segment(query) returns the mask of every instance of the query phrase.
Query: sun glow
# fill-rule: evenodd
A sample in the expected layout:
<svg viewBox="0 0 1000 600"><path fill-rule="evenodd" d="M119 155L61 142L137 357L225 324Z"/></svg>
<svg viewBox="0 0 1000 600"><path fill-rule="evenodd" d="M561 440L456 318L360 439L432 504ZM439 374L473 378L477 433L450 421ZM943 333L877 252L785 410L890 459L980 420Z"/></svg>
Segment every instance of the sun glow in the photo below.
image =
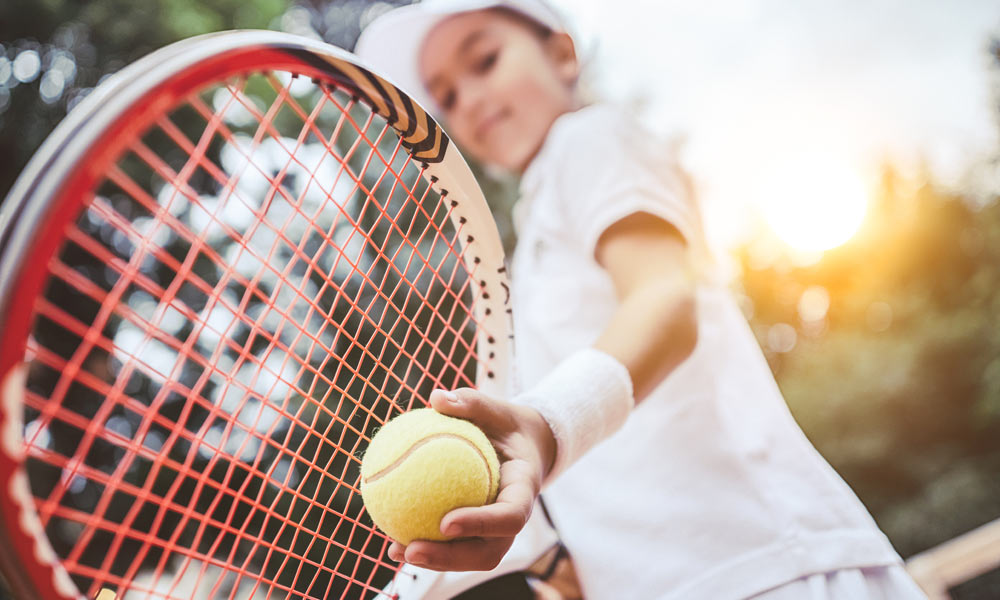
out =
<svg viewBox="0 0 1000 600"><path fill-rule="evenodd" d="M864 219L868 202L868 191L864 181L857 172L849 167L815 157L803 157L783 164L781 172L764 188L764 196L760 204L765 220L777 236L793 250L804 252L819 252L831 249L848 241L856 232Z"/></svg>

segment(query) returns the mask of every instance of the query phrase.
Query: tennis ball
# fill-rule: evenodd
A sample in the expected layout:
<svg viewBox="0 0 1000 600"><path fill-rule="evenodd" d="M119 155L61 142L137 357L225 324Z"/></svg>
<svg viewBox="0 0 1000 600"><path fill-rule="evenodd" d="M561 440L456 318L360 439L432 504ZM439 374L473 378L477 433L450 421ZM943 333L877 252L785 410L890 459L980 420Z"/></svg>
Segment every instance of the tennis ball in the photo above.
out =
<svg viewBox="0 0 1000 600"><path fill-rule="evenodd" d="M427 408L410 411L394 418L376 433L363 457L361 469L361 493L367 512L378 527L394 540L407 544L416 539L444 540L449 538L440 532L440 523L445 514L455 508L488 504L495 500L499 485L499 462L495 451L485 434L470 422L440 414L432 409Z"/></svg>

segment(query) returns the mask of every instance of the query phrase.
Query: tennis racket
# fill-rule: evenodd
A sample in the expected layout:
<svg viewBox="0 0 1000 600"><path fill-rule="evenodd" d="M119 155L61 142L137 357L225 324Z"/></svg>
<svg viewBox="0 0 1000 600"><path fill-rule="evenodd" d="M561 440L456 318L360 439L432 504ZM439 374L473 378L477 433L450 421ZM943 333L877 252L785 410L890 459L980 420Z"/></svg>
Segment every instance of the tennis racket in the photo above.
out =
<svg viewBox="0 0 1000 600"><path fill-rule="evenodd" d="M433 118L393 85L365 68L351 54L322 43L275 32L241 31L192 38L151 54L108 79L78 105L42 146L6 198L0 218L0 376L4 381L0 419L0 565L17 598L352 598L391 597L398 566L386 557L389 542L366 517L358 489L359 459L376 428L401 411L425 405L432 389L471 386L503 396L511 350L507 282L501 244L487 205L465 161ZM24 362L25 377L9 377Z"/></svg>

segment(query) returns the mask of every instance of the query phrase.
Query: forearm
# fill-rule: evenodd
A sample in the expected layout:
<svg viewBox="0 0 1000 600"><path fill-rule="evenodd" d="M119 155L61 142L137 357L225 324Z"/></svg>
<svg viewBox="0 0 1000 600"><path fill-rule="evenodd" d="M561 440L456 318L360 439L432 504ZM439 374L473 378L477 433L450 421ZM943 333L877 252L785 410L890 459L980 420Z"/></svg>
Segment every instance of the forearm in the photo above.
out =
<svg viewBox="0 0 1000 600"><path fill-rule="evenodd" d="M639 403L691 354L697 342L697 322L694 296L689 284L683 281L660 280L640 287L624 298L603 332L594 344L594 348L606 352L624 365L632 378L635 401Z"/></svg>
<svg viewBox="0 0 1000 600"><path fill-rule="evenodd" d="M549 426L556 445L556 457L549 476L557 475L600 441L610 436L624 424L636 403L644 398L693 351L697 338L694 294L695 284L689 268L686 243L673 226L648 213L636 213L617 222L601 234L594 257L612 279L619 306L592 348L583 349L565 358L543 379L520 396L520 401L537 410Z"/></svg>

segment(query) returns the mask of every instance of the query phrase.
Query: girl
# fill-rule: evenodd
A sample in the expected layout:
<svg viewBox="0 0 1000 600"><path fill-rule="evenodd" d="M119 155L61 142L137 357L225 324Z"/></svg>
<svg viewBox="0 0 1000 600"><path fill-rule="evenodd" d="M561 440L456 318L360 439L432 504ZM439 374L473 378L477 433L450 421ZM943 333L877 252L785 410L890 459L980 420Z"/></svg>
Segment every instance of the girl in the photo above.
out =
<svg viewBox="0 0 1000 600"><path fill-rule="evenodd" d="M791 417L756 342L733 299L713 276L696 208L681 178L633 121L610 105L582 106L576 85L580 69L573 42L556 13L542 1L432 0L388 12L364 30L355 52L435 111L461 149L481 162L520 174L520 198L514 212L520 238L512 262L514 321L520 391L508 403L467 389L435 392L430 401L438 411L473 421L485 430L504 457L500 498L491 506L453 510L441 523L442 532L457 540L392 545L391 558L438 571L487 570L496 566L524 524L541 489L589 599L648 598L693 599L924 598L903 570L898 556L849 488L812 448Z"/></svg>

